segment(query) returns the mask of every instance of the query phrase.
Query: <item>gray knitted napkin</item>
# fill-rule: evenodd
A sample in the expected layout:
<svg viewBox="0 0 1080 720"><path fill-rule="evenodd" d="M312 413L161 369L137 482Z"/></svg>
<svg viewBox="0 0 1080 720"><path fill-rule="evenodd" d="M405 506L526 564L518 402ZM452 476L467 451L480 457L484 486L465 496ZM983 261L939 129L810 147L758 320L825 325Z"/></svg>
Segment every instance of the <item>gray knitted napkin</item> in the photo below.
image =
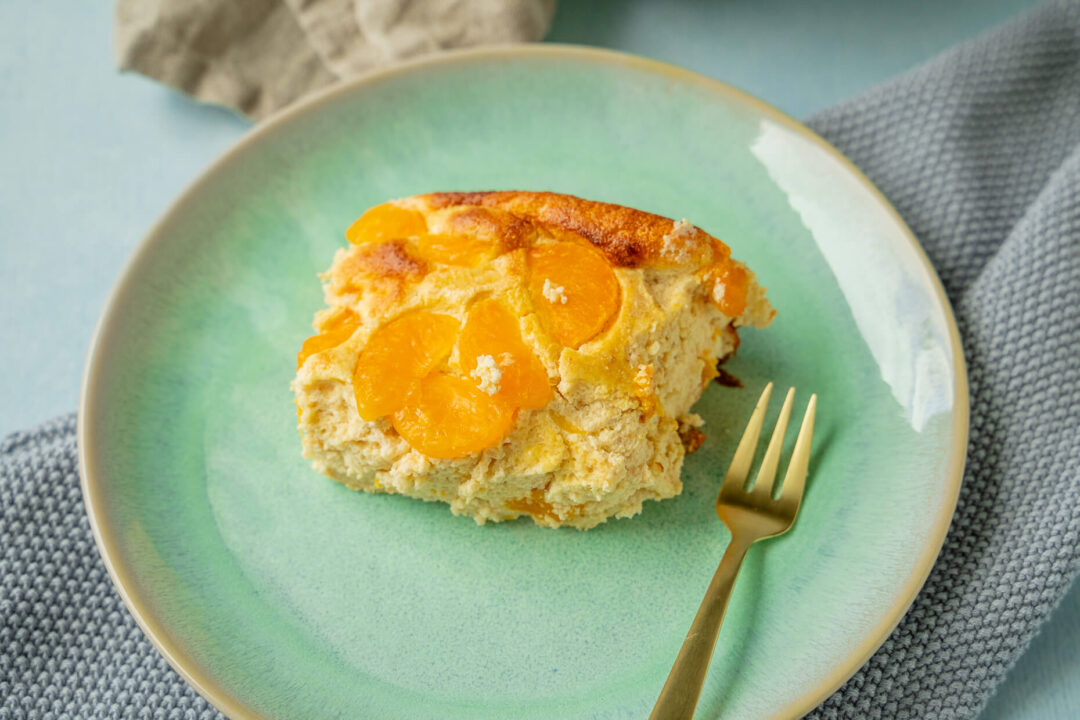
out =
<svg viewBox="0 0 1080 720"><path fill-rule="evenodd" d="M813 714L814 718L958 718L975 716L1066 591L1080 564L1080 4L1047 6L856 99L812 119L811 125L853 159L894 203L926 247L954 304L966 351L972 395L970 448L958 509L942 553L926 585L899 627L865 666ZM0 718L212 718L218 714L176 675L140 632L113 589L94 547L79 492L72 416L6 438L0 450Z"/></svg>

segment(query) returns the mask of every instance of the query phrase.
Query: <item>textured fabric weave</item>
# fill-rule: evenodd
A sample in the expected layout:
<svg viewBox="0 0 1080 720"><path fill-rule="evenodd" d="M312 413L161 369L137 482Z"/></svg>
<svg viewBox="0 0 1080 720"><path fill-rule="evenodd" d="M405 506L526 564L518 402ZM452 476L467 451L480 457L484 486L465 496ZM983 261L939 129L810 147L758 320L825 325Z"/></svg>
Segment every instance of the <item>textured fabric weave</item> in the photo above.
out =
<svg viewBox="0 0 1080 720"><path fill-rule="evenodd" d="M902 622L872 659L811 718L969 718L979 711L1068 588L1080 567L1080 3L1045 7L849 103L815 116L809 124L846 154L890 199L924 246L954 306L968 364L971 399L971 429L965 477L950 533L925 587Z"/></svg>
<svg viewBox="0 0 1080 720"><path fill-rule="evenodd" d="M258 120L294 103L313 92L338 83L347 78L444 50L540 40L546 32L554 16L555 0L484 0L420 2L413 0L154 0L115 0L114 50L119 68L135 71L178 89L199 100L232 108Z"/></svg>
<svg viewBox="0 0 1080 720"><path fill-rule="evenodd" d="M967 718L976 714L1067 589L1080 563L1080 5L1050 5L812 120L811 125L853 159L890 198L924 244L954 303L963 337L971 381L972 419L968 464L957 512L943 551L925 587L901 624L863 669L811 715L815 718ZM220 716L167 666L127 614L96 553L79 494L73 416L5 439L0 455L0 720L82 718L208 718Z"/></svg>

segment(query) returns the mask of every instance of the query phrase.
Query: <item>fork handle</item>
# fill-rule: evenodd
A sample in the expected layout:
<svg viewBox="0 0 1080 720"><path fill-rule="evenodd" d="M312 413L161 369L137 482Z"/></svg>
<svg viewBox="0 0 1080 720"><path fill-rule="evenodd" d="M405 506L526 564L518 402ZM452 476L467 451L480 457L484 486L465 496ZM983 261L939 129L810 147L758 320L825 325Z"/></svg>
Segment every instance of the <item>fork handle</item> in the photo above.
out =
<svg viewBox="0 0 1080 720"><path fill-rule="evenodd" d="M708 588L702 602L651 714L649 720L690 720L693 716L706 675L733 586L746 553L753 541L748 542L738 535L733 535Z"/></svg>

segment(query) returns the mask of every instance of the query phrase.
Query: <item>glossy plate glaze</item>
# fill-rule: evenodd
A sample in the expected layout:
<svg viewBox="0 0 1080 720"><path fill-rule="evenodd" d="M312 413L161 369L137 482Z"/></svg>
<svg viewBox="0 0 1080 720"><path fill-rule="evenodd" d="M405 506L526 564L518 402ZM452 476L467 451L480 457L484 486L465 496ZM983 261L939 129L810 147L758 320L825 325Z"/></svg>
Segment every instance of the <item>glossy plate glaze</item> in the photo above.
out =
<svg viewBox="0 0 1080 720"><path fill-rule="evenodd" d="M128 606L163 653L206 697L235 718L646 718L729 536L712 511L718 485L759 389L769 378L821 399L808 494L794 531L751 551L735 591L697 717L797 717L822 700L871 654L907 609L935 559L956 503L967 433L967 389L955 326L937 280L907 228L865 178L809 130L741 92L683 70L608 51L538 46L462 53L412 64L331 90L257 128L200 178L152 229L115 290L90 353L81 408L80 445L85 497L100 549ZM391 198L433 190L551 189L688 219L725 240L758 274L780 314L768 330L745 332L739 356L729 366L747 389L711 388L699 405L709 440L684 466L684 494L588 532L540 530L527 521L480 527L436 504L352 492L314 473L300 456L289 383L314 310L322 305L316 273L327 267L345 228L364 208Z"/></svg>

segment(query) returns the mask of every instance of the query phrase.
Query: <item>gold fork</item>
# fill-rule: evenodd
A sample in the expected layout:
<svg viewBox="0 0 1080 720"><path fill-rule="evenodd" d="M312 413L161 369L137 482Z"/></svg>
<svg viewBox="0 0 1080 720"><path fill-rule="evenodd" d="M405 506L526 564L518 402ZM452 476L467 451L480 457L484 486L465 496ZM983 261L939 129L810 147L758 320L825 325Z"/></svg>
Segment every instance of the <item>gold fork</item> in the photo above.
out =
<svg viewBox="0 0 1080 720"><path fill-rule="evenodd" d="M769 382L761 395L736 450L716 501L716 513L731 532L732 538L722 558L651 714L649 720L689 720L693 716L707 672L732 588L747 550L755 541L783 534L793 525L802 498L808 466L816 406L816 394L811 396L778 499L773 497L774 478L794 398L794 387L788 391L760 468L753 484L746 488L746 481L754 455L773 384Z"/></svg>

